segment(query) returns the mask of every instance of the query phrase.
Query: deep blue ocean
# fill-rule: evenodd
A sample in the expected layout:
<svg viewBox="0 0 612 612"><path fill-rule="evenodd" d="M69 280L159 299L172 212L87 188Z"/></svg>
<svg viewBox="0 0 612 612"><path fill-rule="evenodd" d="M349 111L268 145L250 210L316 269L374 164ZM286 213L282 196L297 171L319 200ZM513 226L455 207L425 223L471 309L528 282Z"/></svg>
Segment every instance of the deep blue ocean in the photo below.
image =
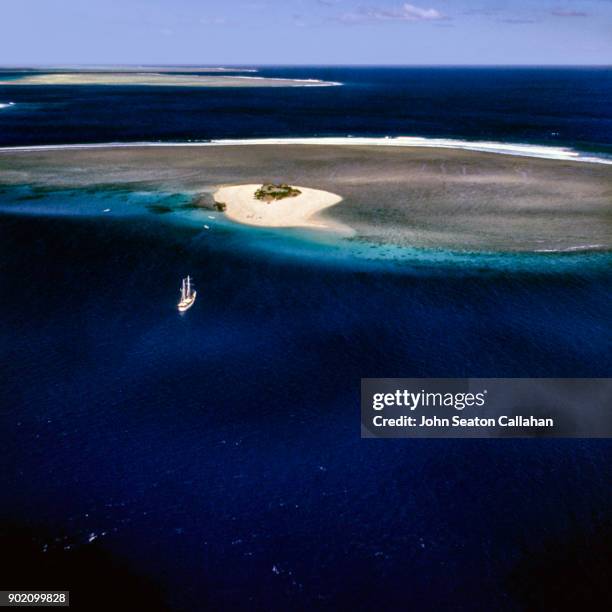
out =
<svg viewBox="0 0 612 612"><path fill-rule="evenodd" d="M362 251L315 242L297 233L236 227L214 214L208 231L187 214L155 212L155 203L180 205L182 194L136 193L118 188L48 191L27 186L3 187L0 159L0 412L2 455L0 531L12 589L26 572L39 588L71 588L75 610L104 608L121 590L131 609L212 610L539 610L593 604L607 596L612 530L612 446L605 440L360 440L359 391L361 377L612 377L612 255L402 254L401 262L389 251L368 259ZM121 141L177 141L278 136L402 135L560 145L603 155L612 155L612 69L371 68L264 68L260 75L339 80L343 87L280 89L195 89L77 86L1 87L0 118L0 146ZM179 282L188 273L195 277L200 295L185 317L175 312Z"/></svg>

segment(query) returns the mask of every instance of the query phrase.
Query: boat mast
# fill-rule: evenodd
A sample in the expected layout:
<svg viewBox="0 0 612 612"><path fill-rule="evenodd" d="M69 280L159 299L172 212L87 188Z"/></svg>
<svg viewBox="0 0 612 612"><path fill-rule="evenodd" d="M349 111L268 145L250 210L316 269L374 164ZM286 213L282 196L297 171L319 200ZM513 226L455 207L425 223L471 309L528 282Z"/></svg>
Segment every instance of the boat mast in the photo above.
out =
<svg viewBox="0 0 612 612"><path fill-rule="evenodd" d="M188 274L187 281L187 296L190 297L191 295L190 281L190 277Z"/></svg>

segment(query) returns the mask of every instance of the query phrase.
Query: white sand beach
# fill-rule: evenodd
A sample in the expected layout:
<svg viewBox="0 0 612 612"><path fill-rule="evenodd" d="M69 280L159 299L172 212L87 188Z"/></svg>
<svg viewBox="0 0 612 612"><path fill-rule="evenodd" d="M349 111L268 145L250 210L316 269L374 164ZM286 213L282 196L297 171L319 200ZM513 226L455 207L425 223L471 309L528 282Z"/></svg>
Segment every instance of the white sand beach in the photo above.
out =
<svg viewBox="0 0 612 612"><path fill-rule="evenodd" d="M305 227L345 232L350 230L345 226L333 220L319 218L318 213L341 202L343 197L330 192L297 186L301 193L296 196L270 202L261 201L255 198L254 193L262 184L247 184L222 187L214 195L215 202L225 204L225 212L229 218L238 222L250 225L273 227Z"/></svg>

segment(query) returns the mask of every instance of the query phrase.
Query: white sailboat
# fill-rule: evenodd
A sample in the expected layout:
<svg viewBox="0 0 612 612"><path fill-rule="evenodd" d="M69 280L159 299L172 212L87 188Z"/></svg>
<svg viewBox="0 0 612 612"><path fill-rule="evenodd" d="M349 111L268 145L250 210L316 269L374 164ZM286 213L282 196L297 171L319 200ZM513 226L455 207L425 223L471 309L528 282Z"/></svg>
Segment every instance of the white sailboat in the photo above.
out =
<svg viewBox="0 0 612 612"><path fill-rule="evenodd" d="M179 312L184 312L190 308L194 303L196 298L197 292L193 288L191 282L190 276L185 277L187 278L182 279L182 283L180 295L180 300L177 307L178 307Z"/></svg>

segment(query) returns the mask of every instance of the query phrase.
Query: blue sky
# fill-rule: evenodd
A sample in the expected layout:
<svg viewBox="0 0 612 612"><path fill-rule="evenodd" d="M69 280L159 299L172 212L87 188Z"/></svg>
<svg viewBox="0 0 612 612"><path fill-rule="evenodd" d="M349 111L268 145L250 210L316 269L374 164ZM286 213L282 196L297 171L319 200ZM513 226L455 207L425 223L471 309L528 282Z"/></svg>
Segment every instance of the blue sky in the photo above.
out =
<svg viewBox="0 0 612 612"><path fill-rule="evenodd" d="M18 0L2 3L0 26L0 64L99 63L289 64L612 64L612 0L412 0L408 3L401 0Z"/></svg>

